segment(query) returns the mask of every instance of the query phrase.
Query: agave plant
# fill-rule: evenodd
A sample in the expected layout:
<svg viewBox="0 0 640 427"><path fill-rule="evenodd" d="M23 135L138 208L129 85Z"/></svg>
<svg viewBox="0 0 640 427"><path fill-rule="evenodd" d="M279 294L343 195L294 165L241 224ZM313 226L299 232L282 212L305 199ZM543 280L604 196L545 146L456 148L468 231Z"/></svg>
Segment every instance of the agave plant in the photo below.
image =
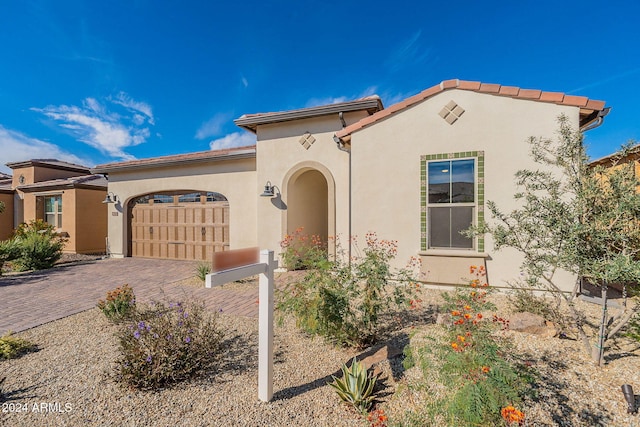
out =
<svg viewBox="0 0 640 427"><path fill-rule="evenodd" d="M339 379L332 375L333 381L329 385L333 387L341 399L345 402L353 406L360 412L365 414L371 406L374 396L372 395L374 387L378 377L377 375L373 376L368 375L367 370L362 362L358 362L354 356L349 369L345 363L342 367L343 376Z"/></svg>

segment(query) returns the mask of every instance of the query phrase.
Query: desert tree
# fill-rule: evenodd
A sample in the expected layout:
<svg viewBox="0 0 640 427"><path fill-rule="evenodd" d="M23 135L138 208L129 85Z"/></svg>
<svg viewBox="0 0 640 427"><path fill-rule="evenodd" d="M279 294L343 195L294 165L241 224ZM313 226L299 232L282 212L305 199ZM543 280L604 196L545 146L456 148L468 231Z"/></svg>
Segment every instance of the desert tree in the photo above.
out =
<svg viewBox="0 0 640 427"><path fill-rule="evenodd" d="M565 115L558 117L559 128L555 139L535 137L529 139L532 159L540 166L537 170L519 170L514 177L518 190L514 196L519 207L506 213L492 201L486 203L493 220L470 229L472 234L487 233L492 235L496 250L507 247L514 248L523 255L522 269L526 283L530 287L552 291L552 295L568 305L570 318L584 347L597 365L604 364L604 348L607 341L623 329L640 307L636 301L627 298L627 290L640 282L640 194L636 191L640 183L634 173L632 164L624 161L634 148L632 144L625 145L611 159L610 168L589 165L581 132L573 128ZM575 305L581 281L586 281L600 288L603 308L595 341L586 333L586 317ZM620 308L610 315L608 304L608 288L613 282L623 287L624 300ZM573 273L578 279L572 293L563 292L557 273L562 270Z"/></svg>

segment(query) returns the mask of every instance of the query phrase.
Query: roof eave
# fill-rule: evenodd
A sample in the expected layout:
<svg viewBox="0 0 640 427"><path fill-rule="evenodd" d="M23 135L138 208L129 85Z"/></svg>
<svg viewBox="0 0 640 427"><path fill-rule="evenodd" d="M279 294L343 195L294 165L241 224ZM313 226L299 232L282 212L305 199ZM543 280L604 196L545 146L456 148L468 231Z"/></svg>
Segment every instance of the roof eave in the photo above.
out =
<svg viewBox="0 0 640 427"><path fill-rule="evenodd" d="M116 172L129 171L143 169L160 168L183 165L193 164L214 162L234 160L247 159L256 157L256 153L255 148L251 150L245 150L240 152L236 152L225 155L219 155L215 156L191 159L160 160L147 163L131 165L126 163L120 164L115 164L99 165L91 169L92 174L101 174L106 175L112 172Z"/></svg>
<svg viewBox="0 0 640 427"><path fill-rule="evenodd" d="M238 126L255 133L259 125L284 122L340 113L366 110L370 115L383 109L382 101L377 97L371 97L373 98L342 103L332 104L309 108L286 111L243 116L233 121Z"/></svg>
<svg viewBox="0 0 640 427"><path fill-rule="evenodd" d="M78 165L78 167L61 165L57 165L49 163L36 160L29 160L25 161L12 162L6 163L6 166L12 169L37 166L52 169L54 169L75 172L88 172L90 168Z"/></svg>

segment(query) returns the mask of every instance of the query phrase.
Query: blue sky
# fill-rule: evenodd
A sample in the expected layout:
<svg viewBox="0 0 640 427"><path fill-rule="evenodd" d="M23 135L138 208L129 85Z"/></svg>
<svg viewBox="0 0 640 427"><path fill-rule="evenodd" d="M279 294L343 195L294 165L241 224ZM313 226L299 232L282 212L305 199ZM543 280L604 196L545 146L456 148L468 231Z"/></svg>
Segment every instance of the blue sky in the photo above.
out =
<svg viewBox="0 0 640 427"><path fill-rule="evenodd" d="M91 166L108 162L190 152L254 143L256 137L236 127L232 120L243 114L300 108L379 94L386 107L444 80L454 78L568 93L605 101L613 109L601 127L587 133L586 141L593 159L609 154L629 139L640 139L640 22L640 3L633 1L513 1L411 2L285 1L236 2L139 0L131 1L20 1L0 2L0 171L8 171L4 163L35 158L57 158Z"/></svg>

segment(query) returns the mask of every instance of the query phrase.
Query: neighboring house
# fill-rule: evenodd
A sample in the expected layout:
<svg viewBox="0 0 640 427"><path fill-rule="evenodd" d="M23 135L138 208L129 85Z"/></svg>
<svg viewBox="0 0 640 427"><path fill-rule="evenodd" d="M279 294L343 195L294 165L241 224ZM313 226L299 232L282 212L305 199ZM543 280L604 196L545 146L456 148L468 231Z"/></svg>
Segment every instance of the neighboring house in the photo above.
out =
<svg viewBox="0 0 640 427"><path fill-rule="evenodd" d="M358 249L349 245L351 235L363 238L368 231L375 231L381 239L398 240L397 266L402 266L412 255L422 258L426 281L439 284L459 284L469 276L469 265L485 265L490 282L497 287L519 277L520 256L513 250L494 251L490 235L469 239L458 232L485 220L485 201L493 200L506 211L514 207L514 174L521 169L538 167L530 158L527 139L532 136L554 137L561 113L567 116L574 127L584 130L598 126L608 111L603 102L566 94L450 79L386 109L378 97L290 111L243 115L234 122L257 136L257 146L253 146L99 165L92 172L109 175L109 190L118 196L109 216L109 252L114 256L137 256L186 259L210 259L214 250L255 246L279 251L282 238L300 227L328 242L330 252L337 251L331 236L338 236L347 253L355 254ZM573 287L573 277L566 276L566 289ZM213 199L208 194L219 194L227 200Z"/></svg>
<svg viewBox="0 0 640 427"><path fill-rule="evenodd" d="M104 253L106 249L107 225L107 206L102 203L107 194L107 181L103 176L93 175L87 167L53 159L34 159L26 161L7 163L8 167L12 169L13 176L10 182L0 181L0 200L11 199L5 213L11 220L1 217L0 239L6 239L19 224L39 219L51 224L59 233L69 239L63 251L75 253Z"/></svg>
<svg viewBox="0 0 640 427"><path fill-rule="evenodd" d="M11 175L0 173L0 201L4 204L5 208L4 212L0 213L0 240L5 240L10 237L13 230L13 200L12 179Z"/></svg>
<svg viewBox="0 0 640 427"><path fill-rule="evenodd" d="M613 167L614 168L624 164L633 164L633 169L635 176L640 178L640 144L639 144L632 147L629 151L627 155L622 158L618 158L618 154L615 153L593 161L589 165L592 167L601 166L607 170ZM640 185L636 190L640 193Z"/></svg>

